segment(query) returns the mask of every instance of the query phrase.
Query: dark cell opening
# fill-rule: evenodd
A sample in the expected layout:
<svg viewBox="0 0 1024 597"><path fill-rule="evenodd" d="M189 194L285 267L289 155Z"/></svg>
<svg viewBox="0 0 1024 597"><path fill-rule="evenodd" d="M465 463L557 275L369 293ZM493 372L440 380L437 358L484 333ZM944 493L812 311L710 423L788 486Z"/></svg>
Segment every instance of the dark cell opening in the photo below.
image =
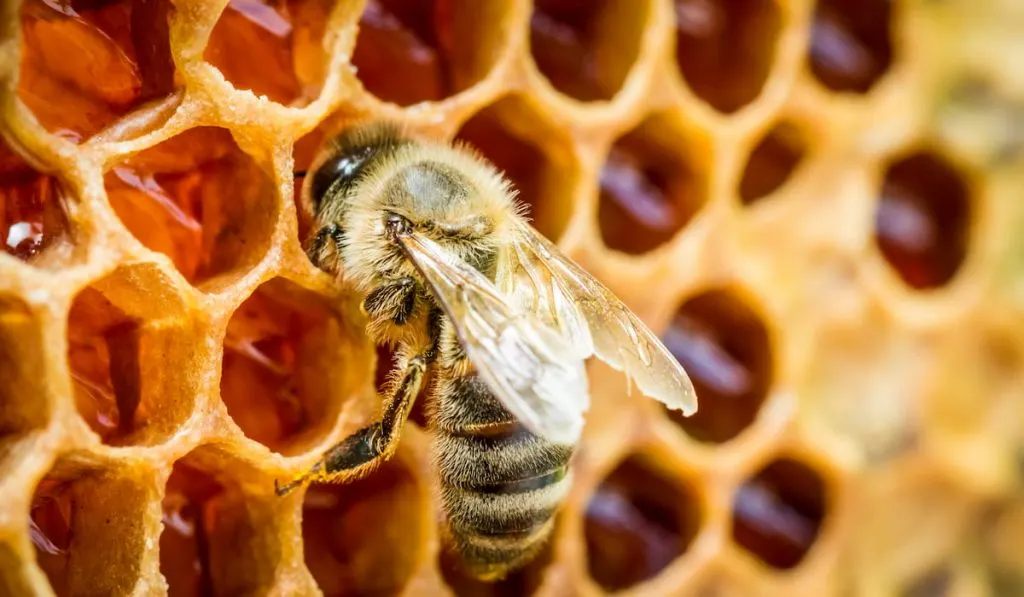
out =
<svg viewBox="0 0 1024 597"><path fill-rule="evenodd" d="M425 511L421 502L423 496L412 475L395 460L391 460L367 478L343 485L314 485L309 488L304 503L302 524L306 564L326 597L364 595L398 595L412 576L423 543L421 514Z"/></svg>
<svg viewBox="0 0 1024 597"><path fill-rule="evenodd" d="M67 248L70 239L68 221L64 212L62 187L57 179L37 172L5 144L0 141L0 243L4 252L28 263L42 267L49 265L63 265L57 253L64 253L59 248ZM49 256L43 254L51 252L55 255ZM46 251L52 247L54 251Z"/></svg>
<svg viewBox="0 0 1024 597"><path fill-rule="evenodd" d="M767 329L759 316L734 293L727 290L710 290L688 300L681 306L662 337L666 346L686 369L700 399L700 409L691 417L683 417L676 411L667 411L670 417L691 436L700 441L718 443L734 438L754 421L771 385L773 363Z"/></svg>
<svg viewBox="0 0 1024 597"><path fill-rule="evenodd" d="M223 491L223 487L209 476L182 462L177 462L173 469L162 504L163 514L162 518L163 530L159 538L160 570L169 584L169 597L189 597L214 594L214 588L210 566L210 544L208 536L212 526L211 511L205 504Z"/></svg>
<svg viewBox="0 0 1024 597"><path fill-rule="evenodd" d="M767 79L775 56L775 47L781 25L781 16L774 0L674 0L677 33L676 59L684 78L694 93L720 112L733 113L757 98Z"/></svg>
<svg viewBox="0 0 1024 597"><path fill-rule="evenodd" d="M169 0L118 0L106 2L50 2L42 0L26 0L22 5L20 14L22 34L19 96L49 131L77 142L93 135L142 103L169 95L175 89L175 74L168 41L168 19L173 7Z"/></svg>
<svg viewBox="0 0 1024 597"><path fill-rule="evenodd" d="M733 507L733 541L773 568L790 569L799 565L816 540L826 512L825 487L819 475L803 463L784 457L773 462L745 482L738 490Z"/></svg>
<svg viewBox="0 0 1024 597"><path fill-rule="evenodd" d="M614 144L601 171L598 222L604 243L608 248L630 254L641 254L652 250L671 240L694 216L706 200L706 183L700 167L686 163L686 156L690 155L681 134L660 118L652 118Z"/></svg>
<svg viewBox="0 0 1024 597"><path fill-rule="evenodd" d="M818 0L812 23L811 43L808 57L812 74L828 89L838 92L867 93L890 67L893 60L893 50L890 30L892 17L891 0Z"/></svg>
<svg viewBox="0 0 1024 597"><path fill-rule="evenodd" d="M902 593L903 597L947 597L954 579L952 571L947 567L943 566L931 571L927 574L911 583ZM1008 596L1014 593L1004 593ZM996 593L1002 595L1003 593Z"/></svg>
<svg viewBox="0 0 1024 597"><path fill-rule="evenodd" d="M949 164L939 156L929 153L917 153L892 164L886 171L875 216L875 239L883 255L903 280L914 289L926 289L938 287L949 283L958 270L968 251L971 210L968 187L963 177Z"/></svg>
<svg viewBox="0 0 1024 597"><path fill-rule="evenodd" d="M654 577L670 564L685 553L698 531L701 520L701 508L691 487L681 481L668 478L644 458L633 456L621 463L600 485L590 500L586 511L585 530L588 565L591 577L607 591L612 592L626 589Z"/></svg>
<svg viewBox="0 0 1024 597"><path fill-rule="evenodd" d="M629 0L536 0L531 20L530 41L533 58L538 68L557 90L576 99L584 101L607 100L613 98L625 81L638 55L644 28L648 19L648 3Z"/></svg>
<svg viewBox="0 0 1024 597"><path fill-rule="evenodd" d="M801 132L793 123L782 122L771 129L752 151L741 180L739 190L742 203L750 204L773 193L784 185L802 161L806 148Z"/></svg>
<svg viewBox="0 0 1024 597"><path fill-rule="evenodd" d="M44 479L39 485L34 495L30 511L29 527L30 537L35 549L37 563L46 575L55 593L59 596L69 595L67 569L72 536L72 520L73 510L71 489L69 484Z"/></svg>

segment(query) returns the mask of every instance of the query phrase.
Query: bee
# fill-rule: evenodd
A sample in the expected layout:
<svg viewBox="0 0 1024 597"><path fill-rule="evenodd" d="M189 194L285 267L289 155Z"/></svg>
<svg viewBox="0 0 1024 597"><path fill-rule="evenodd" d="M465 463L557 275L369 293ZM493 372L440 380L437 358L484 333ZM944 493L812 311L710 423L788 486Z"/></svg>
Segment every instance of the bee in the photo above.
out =
<svg viewBox="0 0 1024 597"><path fill-rule="evenodd" d="M383 392L381 417L329 449L309 471L274 489L280 496L307 482L346 482L363 476L392 455L421 386L428 385L428 418L446 544L469 575L485 581L496 580L531 561L551 534L556 513L571 484L570 462L590 403L584 361L593 355L626 374L642 392L687 415L696 411L696 396L688 375L653 333L613 294L530 226L510 184L495 167L466 146L412 138L390 123L357 126L336 137L316 157L304 184L303 198L317 226L306 251L316 266L337 276L360 296L371 340L396 346L395 370Z"/></svg>

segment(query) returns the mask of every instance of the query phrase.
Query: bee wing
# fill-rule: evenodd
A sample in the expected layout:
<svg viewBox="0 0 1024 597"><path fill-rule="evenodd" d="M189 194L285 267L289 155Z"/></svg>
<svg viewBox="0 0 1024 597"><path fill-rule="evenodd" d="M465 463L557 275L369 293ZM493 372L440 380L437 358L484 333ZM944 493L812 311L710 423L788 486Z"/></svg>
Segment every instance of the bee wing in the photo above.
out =
<svg viewBox="0 0 1024 597"><path fill-rule="evenodd" d="M589 397L583 359L573 358L566 342L542 321L524 310L516 309L485 276L426 237L413 233L397 237L405 252L428 283L435 297L451 320L469 359L499 401L531 431L556 443L570 444L577 440L582 429L583 415L589 406Z"/></svg>
<svg viewBox="0 0 1024 597"><path fill-rule="evenodd" d="M574 357L585 358L593 354L631 378L644 393L669 407L690 415L697 411L697 396L688 374L663 344L631 310L608 289L578 265L563 255L557 247L524 222L519 221L505 269L498 277L501 290L514 297L529 312L546 321L555 320L553 325L574 345ZM588 333L578 330L582 326Z"/></svg>

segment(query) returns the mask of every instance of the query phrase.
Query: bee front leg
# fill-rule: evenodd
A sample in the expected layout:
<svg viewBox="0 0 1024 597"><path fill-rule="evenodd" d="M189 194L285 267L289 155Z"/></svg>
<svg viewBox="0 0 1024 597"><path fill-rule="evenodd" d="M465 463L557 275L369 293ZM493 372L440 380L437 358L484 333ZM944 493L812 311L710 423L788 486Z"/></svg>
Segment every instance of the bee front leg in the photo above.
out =
<svg viewBox="0 0 1024 597"><path fill-rule="evenodd" d="M408 322L413 315L416 305L416 281L411 277L404 277L378 287L368 294L362 304L363 311L374 321L390 321L397 325L403 325Z"/></svg>
<svg viewBox="0 0 1024 597"><path fill-rule="evenodd" d="M328 241L333 241L334 249L334 253L339 256L344 242L344 230L336 223L331 223L320 228L317 232L307 252L307 254L315 266L326 271L331 270L328 258L329 253L328 249Z"/></svg>
<svg viewBox="0 0 1024 597"><path fill-rule="evenodd" d="M386 400L387 404L380 420L358 431L328 450L320 460L307 472L297 477L285 485L279 486L275 479L275 492L281 497L305 482L342 482L358 479L371 471L377 464L390 458L396 448L400 434L421 386L427 366L427 360L422 356L415 356L406 363L399 380L392 387L391 395Z"/></svg>

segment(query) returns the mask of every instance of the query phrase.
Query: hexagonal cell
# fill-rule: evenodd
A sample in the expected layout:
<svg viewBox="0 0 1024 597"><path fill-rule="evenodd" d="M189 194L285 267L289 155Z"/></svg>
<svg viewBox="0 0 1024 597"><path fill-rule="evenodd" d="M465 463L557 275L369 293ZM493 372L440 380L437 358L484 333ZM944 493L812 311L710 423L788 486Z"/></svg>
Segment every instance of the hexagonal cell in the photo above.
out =
<svg viewBox="0 0 1024 597"><path fill-rule="evenodd" d="M905 283L916 289L928 289L945 285L952 280L968 251L971 211L969 189L964 175L939 155L928 152L918 152L894 161L886 170L875 215L875 240L883 255Z"/></svg>
<svg viewBox="0 0 1024 597"><path fill-rule="evenodd" d="M116 446L157 444L175 432L191 413L200 381L180 372L200 370L209 354L194 344L194 323L187 323L185 310L166 277L152 265L125 266L83 290L75 297L68 316L68 358L78 412L104 443Z"/></svg>
<svg viewBox="0 0 1024 597"><path fill-rule="evenodd" d="M169 16L173 8L170 0L116 0L105 2L27 0L21 4L20 17L22 30L19 96L48 130L76 142L91 136L144 102L169 95L175 88L175 71L168 42Z"/></svg>
<svg viewBox="0 0 1024 597"><path fill-rule="evenodd" d="M618 140L612 148L601 171L598 222L604 243L608 248L630 254L640 254L653 250L672 239L694 216L706 201L707 187L705 161L709 159L710 147L706 142L695 143L688 141L678 125L669 117L656 116L649 118L636 129Z"/></svg>
<svg viewBox="0 0 1024 597"><path fill-rule="evenodd" d="M269 175L249 156L240 149L226 129L204 127L190 130L131 157L107 173L105 183L110 203L129 231L148 248L168 255L185 278L208 290L215 290L258 263L267 249L276 213L275 187Z"/></svg>
<svg viewBox="0 0 1024 597"><path fill-rule="evenodd" d="M55 177L44 175L35 170L4 143L0 142L0 240L4 252L39 267L54 267L65 265L70 248L71 232L63 204L64 199L61 184Z"/></svg>
<svg viewBox="0 0 1024 597"><path fill-rule="evenodd" d="M160 570L168 583L170 596L255 594L273 583L276 562L281 550L275 543L281 531L279 524L280 513L273 510L275 497L262 501L244 493L235 481L229 480L223 467L245 466L222 454L215 454L210 450L202 448L174 464L162 502L163 516L163 530L159 538ZM234 473L252 478L259 473L252 470ZM207 472L214 466L222 470L216 475Z"/></svg>
<svg viewBox="0 0 1024 597"><path fill-rule="evenodd" d="M893 60L892 25L892 3L888 0L818 0L812 23L811 40L808 60L812 74L828 89L838 92L867 93L889 68Z"/></svg>
<svg viewBox="0 0 1024 597"><path fill-rule="evenodd" d="M691 417L683 417L676 411L666 411L670 417L692 437L700 441L718 443L732 439L753 423L772 383L774 362L768 331L760 315L735 291L728 289L712 289L694 296L681 305L662 337L666 346L686 369L701 400L700 410Z"/></svg>
<svg viewBox="0 0 1024 597"><path fill-rule="evenodd" d="M559 92L583 101L612 99L624 83L639 53L644 30L649 18L650 3L625 0L535 0L531 21L530 42L533 58L539 70Z"/></svg>
<svg viewBox="0 0 1024 597"><path fill-rule="evenodd" d="M139 584L143 555L147 551L144 520L152 495L147 494L146 481L103 475L68 480L55 477L44 479L37 487L30 506L29 533L36 552L36 559L57 595L100 594L116 594L128 591Z"/></svg>
<svg viewBox="0 0 1024 597"><path fill-rule="evenodd" d="M585 531L588 565L591 577L608 592L624 590L654 577L686 552L697 533L701 523L703 507L693 487L687 482L668 473L656 459L642 455L633 455L621 462L600 484L592 496L586 510Z"/></svg>
<svg viewBox="0 0 1024 597"><path fill-rule="evenodd" d="M512 10L510 0L479 2L475 0L369 0L359 22L360 31L352 58L358 77L369 92L382 100L405 106L426 101L438 101L470 87L485 77L503 52L507 37L507 19Z"/></svg>
<svg viewBox="0 0 1024 597"><path fill-rule="evenodd" d="M418 565L425 542L425 524L429 524L426 496L412 475L395 459L391 459L369 477L342 485L312 485L306 495L303 510L302 526L306 564L325 596L360 595L397 595L402 591Z"/></svg>
<svg viewBox="0 0 1024 597"><path fill-rule="evenodd" d="M41 323L21 300L0 296L0 379L5 380L0 386L0 440L12 435L43 427L51 413L52 407L48 398L46 384L45 351ZM33 396L32 400L25 400L22 396Z"/></svg>
<svg viewBox="0 0 1024 597"><path fill-rule="evenodd" d="M774 460L744 482L735 495L733 506L732 537L738 545L772 568L791 569L800 564L816 540L827 512L827 490L819 474L807 465L795 459L784 457Z"/></svg>
<svg viewBox="0 0 1024 597"><path fill-rule="evenodd" d="M236 89L248 90L282 104L293 105L305 103L314 99L319 92L324 77L326 54L322 43L326 26L333 4L330 0L230 0L213 29L204 53L204 59L217 68Z"/></svg>
<svg viewBox="0 0 1024 597"><path fill-rule="evenodd" d="M308 448L333 426L344 402L362 390L365 374L359 364L370 358L371 349L362 333L358 335L342 321L335 309L322 298L283 279L276 279L262 285L235 311L229 323L225 340L220 390L228 412L246 436L280 453L291 454Z"/></svg>
<svg viewBox="0 0 1024 597"><path fill-rule="evenodd" d="M759 142L750 155L740 182L739 193L742 204L748 205L775 192L786 183L802 161L807 148L802 132L796 124L788 121L782 121L774 126Z"/></svg>
<svg viewBox="0 0 1024 597"><path fill-rule="evenodd" d="M776 44L782 23L780 11L774 0L675 0L676 32L676 59L682 75L694 93L722 113L733 113L756 99L767 80L775 56Z"/></svg>
<svg viewBox="0 0 1024 597"><path fill-rule="evenodd" d="M466 142L478 150L507 176L518 192L518 198L529 207L528 215L534 227L552 241L557 241L564 230L572 214L572 190L577 180L576 167L568 153L554 141L558 136L553 132L542 139L531 138L526 134L510 128L506 123L515 123L516 127L528 128L518 123L529 123L538 121L521 100L505 100L477 114L465 124L458 134L458 139Z"/></svg>

